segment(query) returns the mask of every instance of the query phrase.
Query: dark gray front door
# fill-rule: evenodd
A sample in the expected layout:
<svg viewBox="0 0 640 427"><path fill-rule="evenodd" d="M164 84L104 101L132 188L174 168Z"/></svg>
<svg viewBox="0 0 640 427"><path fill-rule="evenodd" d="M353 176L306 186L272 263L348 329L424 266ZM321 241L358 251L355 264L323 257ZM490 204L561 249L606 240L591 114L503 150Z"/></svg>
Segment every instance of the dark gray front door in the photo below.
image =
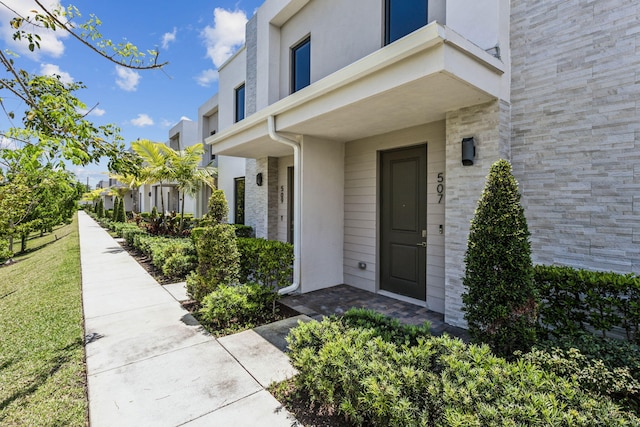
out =
<svg viewBox="0 0 640 427"><path fill-rule="evenodd" d="M384 152L381 155L381 272L380 289L424 301L426 297L426 209L427 190L426 185L427 164L426 145Z"/></svg>

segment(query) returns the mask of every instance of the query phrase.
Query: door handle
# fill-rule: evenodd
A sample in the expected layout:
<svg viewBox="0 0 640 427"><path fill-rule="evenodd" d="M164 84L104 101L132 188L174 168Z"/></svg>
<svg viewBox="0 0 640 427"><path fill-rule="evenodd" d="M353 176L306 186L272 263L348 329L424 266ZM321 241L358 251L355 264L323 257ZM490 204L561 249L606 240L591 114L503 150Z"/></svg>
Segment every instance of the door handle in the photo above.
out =
<svg viewBox="0 0 640 427"><path fill-rule="evenodd" d="M425 240L424 242L416 243L416 246L420 246L425 248L427 247L427 243Z"/></svg>

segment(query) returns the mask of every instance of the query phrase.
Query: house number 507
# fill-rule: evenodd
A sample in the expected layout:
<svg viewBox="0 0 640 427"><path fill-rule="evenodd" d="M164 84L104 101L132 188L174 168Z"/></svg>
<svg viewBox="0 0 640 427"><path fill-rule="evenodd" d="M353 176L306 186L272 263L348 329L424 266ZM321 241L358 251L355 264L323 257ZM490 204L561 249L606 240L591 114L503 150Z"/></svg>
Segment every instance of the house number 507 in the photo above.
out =
<svg viewBox="0 0 640 427"><path fill-rule="evenodd" d="M443 198L444 194L444 176L443 172L441 172L437 174L437 184L438 182L436 189L437 190L438 202L439 204L442 203Z"/></svg>

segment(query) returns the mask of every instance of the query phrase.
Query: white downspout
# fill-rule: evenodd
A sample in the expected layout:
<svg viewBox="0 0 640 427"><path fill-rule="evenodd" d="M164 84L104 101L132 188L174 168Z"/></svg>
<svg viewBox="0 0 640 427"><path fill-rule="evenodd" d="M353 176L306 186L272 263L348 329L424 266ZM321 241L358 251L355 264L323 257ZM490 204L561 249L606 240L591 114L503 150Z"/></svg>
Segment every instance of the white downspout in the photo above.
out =
<svg viewBox="0 0 640 427"><path fill-rule="evenodd" d="M301 247L301 152L300 143L296 140L285 137L277 133L275 127L275 117L272 115L268 115L268 132L271 139L275 141L292 147L294 151L294 210L293 214L294 220L294 233L293 238L294 252L293 275L293 281L292 285L279 289L278 293L281 295L289 294L295 291L300 287L301 277L300 261Z"/></svg>

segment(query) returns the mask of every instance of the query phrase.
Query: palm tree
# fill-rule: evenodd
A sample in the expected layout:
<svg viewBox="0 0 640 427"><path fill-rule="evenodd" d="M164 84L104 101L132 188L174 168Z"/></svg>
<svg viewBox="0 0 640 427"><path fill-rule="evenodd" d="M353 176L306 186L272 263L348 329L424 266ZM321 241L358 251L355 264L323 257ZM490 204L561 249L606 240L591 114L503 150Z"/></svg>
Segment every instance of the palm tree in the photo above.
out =
<svg viewBox="0 0 640 427"><path fill-rule="evenodd" d="M144 139L139 139L131 144L132 148L144 162L140 171L140 179L144 182L159 182L160 186L160 193L162 214L160 214L164 223L165 209L163 193L163 183L172 179L172 175L169 162L170 154L173 150L164 144Z"/></svg>
<svg viewBox="0 0 640 427"><path fill-rule="evenodd" d="M143 185L148 183L148 179L145 179L141 174L138 176L131 174L112 174L108 175L114 179L123 184L130 190L132 191L133 201L132 211L135 213L139 211L138 206L138 191L139 187Z"/></svg>
<svg viewBox="0 0 640 427"><path fill-rule="evenodd" d="M173 179L182 193L182 199L180 225L181 231L183 227L185 196L186 194L194 196L199 192L203 185L207 185L214 189L214 179L217 172L215 168L209 166L199 167L204 151L203 143L198 143L181 150L172 150L168 151L170 167L169 168Z"/></svg>

